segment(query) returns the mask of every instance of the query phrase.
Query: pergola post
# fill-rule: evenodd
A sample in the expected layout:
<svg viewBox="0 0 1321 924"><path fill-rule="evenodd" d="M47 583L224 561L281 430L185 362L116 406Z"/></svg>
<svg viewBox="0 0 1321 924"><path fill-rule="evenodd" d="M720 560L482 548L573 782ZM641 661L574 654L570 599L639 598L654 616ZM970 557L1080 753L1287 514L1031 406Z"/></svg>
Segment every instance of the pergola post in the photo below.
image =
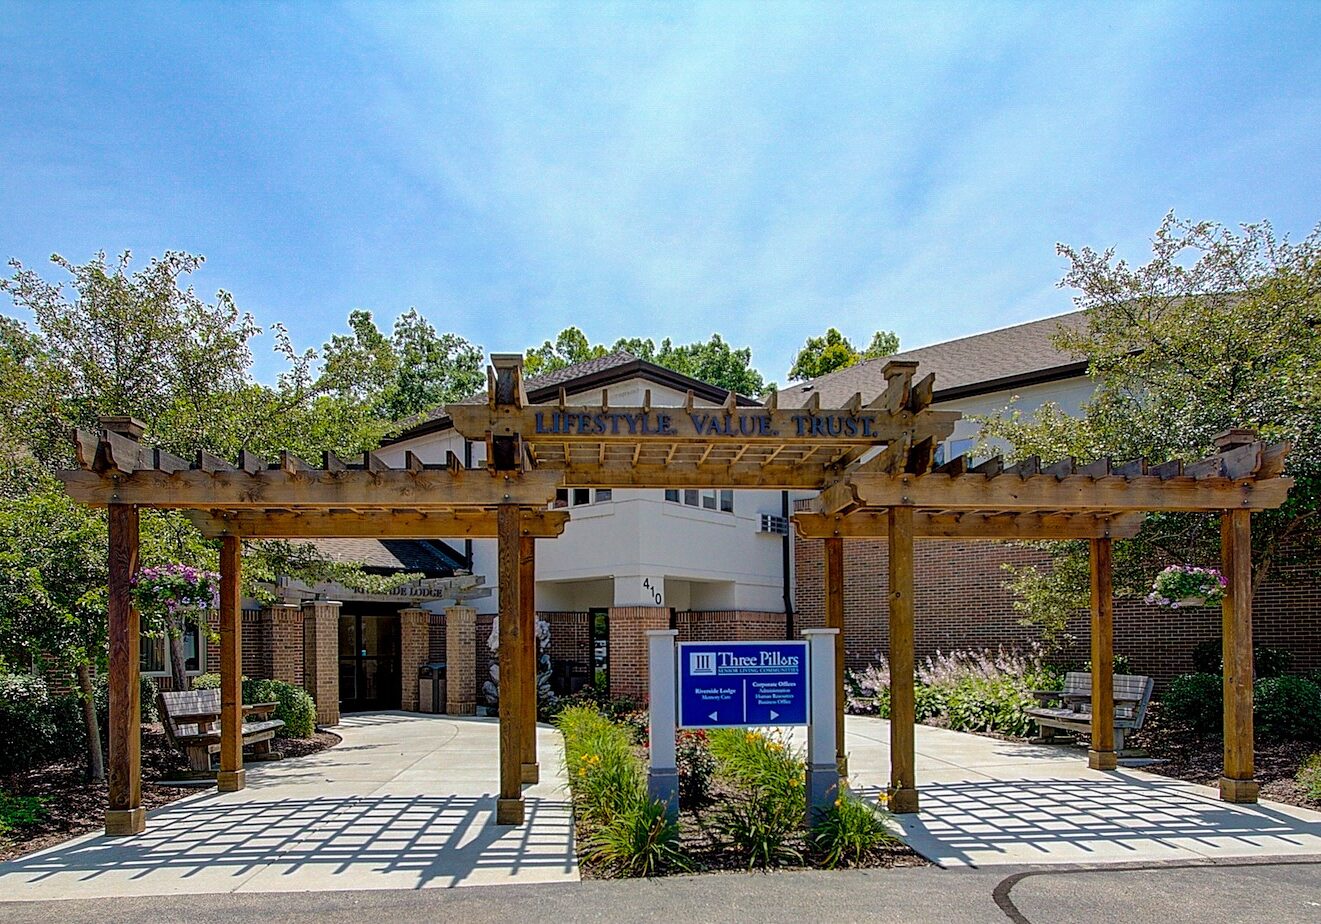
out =
<svg viewBox="0 0 1321 924"><path fill-rule="evenodd" d="M1092 703L1091 744L1088 754L1089 767L1098 770L1112 770L1117 768L1114 733L1113 641L1113 607L1112 540L1107 537L1090 539L1091 620L1090 627Z"/></svg>
<svg viewBox="0 0 1321 924"><path fill-rule="evenodd" d="M836 690L835 711L837 765L841 779L847 779L848 772L844 722L845 716L844 680L845 676L844 601L844 549L843 538L829 537L824 540L825 608L825 628L838 629L833 639L835 683Z"/></svg>
<svg viewBox="0 0 1321 924"><path fill-rule="evenodd" d="M522 765L524 742L522 701L524 693L521 677L523 672L520 560L520 510L516 505L499 505L497 516L499 619L498 637L499 689L499 740L500 786L496 809L496 823L502 825L521 825L524 820L524 803L522 797Z"/></svg>
<svg viewBox="0 0 1321 924"><path fill-rule="evenodd" d="M912 507L894 507L889 510L888 550L889 572L889 629L891 781L889 791L889 810L895 813L916 813L919 809L918 793L915 784L915 611L914 586L913 511Z"/></svg>
<svg viewBox="0 0 1321 924"><path fill-rule="evenodd" d="M1234 509L1221 516L1222 572L1228 583L1222 607L1223 668L1224 772L1220 782L1220 793L1223 800L1236 803L1256 803L1260 786L1254 778L1253 700L1252 587L1250 510Z"/></svg>
<svg viewBox="0 0 1321 924"><path fill-rule="evenodd" d="M227 535L222 538L220 561L220 577L219 612L221 644L221 732L220 772L217 777L218 790L224 792L240 791L245 787L242 747L243 708L242 697L242 639L240 582L241 576L240 537Z"/></svg>
<svg viewBox="0 0 1321 924"><path fill-rule="evenodd" d="M108 803L105 819L105 834L110 835L133 835L145 831L145 814L141 798L140 677L140 615L132 599L131 580L138 567L139 545L139 512L137 506L111 503L108 508L108 628L109 632L108 723L109 757Z"/></svg>
<svg viewBox="0 0 1321 924"><path fill-rule="evenodd" d="M536 727L538 699L537 647L535 596L535 538L519 535L519 600L521 675L521 700L522 712L520 724L523 736L521 756L521 781L525 784L539 783L539 766L537 752Z"/></svg>

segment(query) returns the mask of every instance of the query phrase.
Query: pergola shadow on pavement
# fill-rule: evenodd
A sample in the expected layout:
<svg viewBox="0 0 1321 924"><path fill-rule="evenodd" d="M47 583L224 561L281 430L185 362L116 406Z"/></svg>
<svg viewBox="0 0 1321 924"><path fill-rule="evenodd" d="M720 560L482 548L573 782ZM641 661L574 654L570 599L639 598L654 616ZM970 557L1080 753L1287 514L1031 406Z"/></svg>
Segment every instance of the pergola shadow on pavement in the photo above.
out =
<svg viewBox="0 0 1321 924"><path fill-rule="evenodd" d="M925 778L922 813L894 816L908 844L928 859L943 866L1074 864L1224 860L1245 857L1321 855L1321 813L1275 803L1235 804L1221 801L1215 789L1127 768L1101 772L1083 766L1073 748L1024 744L920 726L917 731L917 763ZM888 764L888 722L849 716L848 730L855 791L874 798L882 793Z"/></svg>
<svg viewBox="0 0 1321 924"><path fill-rule="evenodd" d="M236 793L206 793L153 810L151 827L133 840L91 835L0 866L0 895L28 899L203 893L448 887L516 882L577 881L570 808L564 799L553 732L542 728L543 748L554 760L546 781L526 791L526 824L517 828L495 824L490 781L497 763L498 727L494 721L391 713L350 717L340 727L343 744L300 760L250 767L248 787Z"/></svg>

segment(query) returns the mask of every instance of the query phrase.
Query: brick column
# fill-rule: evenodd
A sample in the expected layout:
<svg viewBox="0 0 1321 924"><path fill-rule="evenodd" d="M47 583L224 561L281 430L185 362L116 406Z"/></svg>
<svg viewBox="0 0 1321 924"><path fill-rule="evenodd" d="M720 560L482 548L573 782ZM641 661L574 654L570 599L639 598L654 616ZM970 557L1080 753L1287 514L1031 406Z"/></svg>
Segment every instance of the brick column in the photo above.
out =
<svg viewBox="0 0 1321 924"><path fill-rule="evenodd" d="M400 644L401 708L405 711L418 711L420 707L418 673L421 666L428 660L429 644L429 614L425 609L411 607L400 610Z"/></svg>
<svg viewBox="0 0 1321 924"><path fill-rule="evenodd" d="M476 655L477 642L476 613L474 608L456 605L445 609L447 679L446 712L451 715L475 715L478 686Z"/></svg>
<svg viewBox="0 0 1321 924"><path fill-rule="evenodd" d="M260 619L265 635L263 667L267 678L304 686L304 620L302 608L291 604L274 604L262 609Z"/></svg>
<svg viewBox="0 0 1321 924"><path fill-rule="evenodd" d="M668 629L670 625L670 609L655 607L611 607L608 616L609 639L608 645L610 693L612 697L628 697L641 701L646 700L648 687L648 643L646 631L656 629Z"/></svg>
<svg viewBox="0 0 1321 924"><path fill-rule="evenodd" d="M306 601L302 606L304 635L304 686L316 703L318 724L328 726L338 725L340 717L339 705L338 646L338 621L341 602L319 601Z"/></svg>

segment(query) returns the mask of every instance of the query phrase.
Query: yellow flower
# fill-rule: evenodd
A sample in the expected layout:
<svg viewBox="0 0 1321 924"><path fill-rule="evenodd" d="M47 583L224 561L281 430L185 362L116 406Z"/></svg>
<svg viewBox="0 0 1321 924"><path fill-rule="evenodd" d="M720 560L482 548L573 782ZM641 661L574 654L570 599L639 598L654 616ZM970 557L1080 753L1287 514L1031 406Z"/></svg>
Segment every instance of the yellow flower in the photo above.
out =
<svg viewBox="0 0 1321 924"><path fill-rule="evenodd" d="M842 798L837 798L835 801L835 805L837 808L842 806L842 802L843 802Z"/></svg>
<svg viewBox="0 0 1321 924"><path fill-rule="evenodd" d="M587 767L581 767L579 771L579 776L584 778L587 774Z"/></svg>

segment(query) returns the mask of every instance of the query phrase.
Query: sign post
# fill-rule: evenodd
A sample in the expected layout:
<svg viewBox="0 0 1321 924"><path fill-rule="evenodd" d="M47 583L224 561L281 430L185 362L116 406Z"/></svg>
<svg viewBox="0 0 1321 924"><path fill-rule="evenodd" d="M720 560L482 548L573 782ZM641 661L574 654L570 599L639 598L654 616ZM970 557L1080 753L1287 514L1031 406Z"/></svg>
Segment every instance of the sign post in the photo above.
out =
<svg viewBox="0 0 1321 924"><path fill-rule="evenodd" d="M676 677L675 644L678 632L672 629L648 630L649 704L649 722L650 762L648 776L648 796L666 805L666 815L674 822L678 821L679 807L676 753Z"/></svg>
<svg viewBox="0 0 1321 924"><path fill-rule="evenodd" d="M828 810L842 784L837 756L836 732L835 673L835 636L839 634L839 628L816 628L801 631L808 641L813 691L808 733L808 749L806 765L806 787L808 799L808 825L812 827L815 813Z"/></svg>

